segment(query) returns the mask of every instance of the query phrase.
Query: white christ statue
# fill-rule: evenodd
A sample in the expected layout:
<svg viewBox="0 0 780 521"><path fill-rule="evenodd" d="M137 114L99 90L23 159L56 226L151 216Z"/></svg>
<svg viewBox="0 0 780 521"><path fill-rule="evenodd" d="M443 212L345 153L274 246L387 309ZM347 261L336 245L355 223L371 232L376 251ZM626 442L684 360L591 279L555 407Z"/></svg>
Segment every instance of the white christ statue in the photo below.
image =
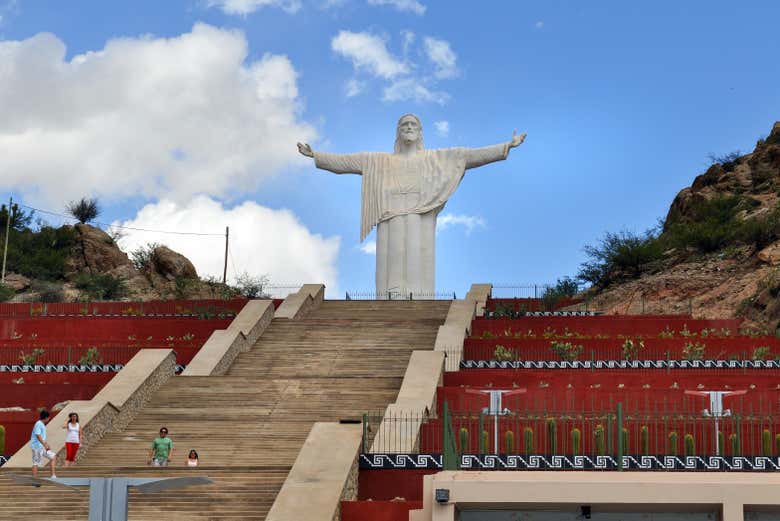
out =
<svg viewBox="0 0 780 521"><path fill-rule="evenodd" d="M466 170L507 158L510 149L522 144L526 136L514 134L509 142L480 148L454 148L426 150L423 145L422 125L418 117L408 113L398 120L394 153L368 152L348 154L335 154L315 151L307 144L297 143L300 154L314 158L316 167L339 174L349 173L362 175L362 198L361 243L373 228L377 226L376 253L376 290L378 298L393 298L413 296L432 298L434 294L435 236L437 215L457 188Z"/></svg>

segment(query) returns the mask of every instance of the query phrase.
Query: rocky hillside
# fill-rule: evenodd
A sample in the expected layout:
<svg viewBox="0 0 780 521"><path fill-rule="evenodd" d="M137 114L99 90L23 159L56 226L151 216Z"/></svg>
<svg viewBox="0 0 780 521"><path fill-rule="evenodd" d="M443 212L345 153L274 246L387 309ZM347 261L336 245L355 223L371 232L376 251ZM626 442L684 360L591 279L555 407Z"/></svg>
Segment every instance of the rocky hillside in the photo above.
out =
<svg viewBox="0 0 780 521"><path fill-rule="evenodd" d="M658 249L658 255L648 254L632 276L602 277L590 292L590 296L598 307L620 313L661 313L693 311L694 315L709 318L744 316L748 327L773 333L780 328L780 181L780 122L777 122L768 137L758 142L753 152L745 155L731 154L719 159L705 172L695 178L691 186L681 190L673 200L660 233L643 243L647 250Z"/></svg>
<svg viewBox="0 0 780 521"><path fill-rule="evenodd" d="M164 298L212 298L220 296L228 289L218 283L201 281L194 266L186 257L162 245L151 245L131 260L127 253L121 250L113 238L101 229L83 223L35 232L25 229L12 236L21 246L16 250L9 249L9 268L23 273L11 271L6 275L6 295L11 302L74 300L148 300ZM40 250L40 245L35 242L35 233L52 237L47 258L31 258L23 248L27 244Z"/></svg>

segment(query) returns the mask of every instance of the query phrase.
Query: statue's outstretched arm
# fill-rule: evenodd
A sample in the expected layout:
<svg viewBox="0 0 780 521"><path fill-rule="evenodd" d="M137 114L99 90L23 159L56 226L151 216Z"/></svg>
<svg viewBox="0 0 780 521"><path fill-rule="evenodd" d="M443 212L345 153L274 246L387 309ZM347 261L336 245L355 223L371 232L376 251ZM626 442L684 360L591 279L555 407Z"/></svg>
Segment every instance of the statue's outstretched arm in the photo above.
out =
<svg viewBox="0 0 780 521"><path fill-rule="evenodd" d="M361 153L353 154L336 154L321 152L314 152L308 144L297 143L299 153L305 156L314 158L316 167L322 169L330 171L334 173L341 174L347 173L362 174L363 166L363 159L365 154Z"/></svg>
<svg viewBox="0 0 780 521"><path fill-rule="evenodd" d="M514 131L512 138L509 142L502 143L485 147L475 148L466 148L466 169L479 167L489 163L506 159L510 149L518 146L524 142L527 133L519 135Z"/></svg>

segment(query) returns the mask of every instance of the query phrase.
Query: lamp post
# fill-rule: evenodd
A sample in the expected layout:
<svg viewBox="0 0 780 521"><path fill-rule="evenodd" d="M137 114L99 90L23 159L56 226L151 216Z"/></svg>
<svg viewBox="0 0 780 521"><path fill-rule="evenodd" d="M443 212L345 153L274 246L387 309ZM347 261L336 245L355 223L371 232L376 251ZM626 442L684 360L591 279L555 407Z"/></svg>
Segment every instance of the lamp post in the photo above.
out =
<svg viewBox="0 0 780 521"><path fill-rule="evenodd" d="M684 394L698 396L708 396L710 403L710 410L704 409L702 413L705 416L711 416L714 420L715 436L714 440L716 456L720 456L720 449L718 440L719 434L719 418L732 415L729 409L723 409L723 400L726 396L737 395L743 395L747 393L747 390L727 391L690 391L686 390Z"/></svg>
<svg viewBox="0 0 780 521"><path fill-rule="evenodd" d="M498 431L498 420L499 416L504 416L510 413L509 409L504 409L502 405L503 396L507 396L524 393L528 390L525 388L520 389L506 390L497 390L493 389L487 390L475 390L467 389L466 393L479 394L488 394L490 400L488 408L483 409L483 412L494 417L494 454L499 454Z"/></svg>

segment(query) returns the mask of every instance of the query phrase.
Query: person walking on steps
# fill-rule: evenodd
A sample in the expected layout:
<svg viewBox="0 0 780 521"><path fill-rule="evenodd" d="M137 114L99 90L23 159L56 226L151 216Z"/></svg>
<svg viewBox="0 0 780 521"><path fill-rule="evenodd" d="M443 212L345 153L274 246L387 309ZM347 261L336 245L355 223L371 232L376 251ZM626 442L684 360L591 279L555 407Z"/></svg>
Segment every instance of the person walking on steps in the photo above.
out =
<svg viewBox="0 0 780 521"><path fill-rule="evenodd" d="M72 412L68 416L69 420L63 427L63 429L67 429L67 433L65 442L66 448L65 468L75 463L75 457L82 441L82 435L80 427L78 413Z"/></svg>
<svg viewBox="0 0 780 521"><path fill-rule="evenodd" d="M37 477L38 473L38 467L43 466L43 460L48 458L51 469L51 478L57 478L55 470L56 464L56 453L51 450L49 445L46 441L47 434L46 425L50 417L50 413L45 409L40 411L39 419L34 425L31 436L32 462L32 473L33 477Z"/></svg>
<svg viewBox="0 0 780 521"><path fill-rule="evenodd" d="M149 459L148 463L156 467L164 467L168 466L168 461L173 457L174 447L173 441L168 436L168 430L166 427L162 427L159 432L159 437L155 438L149 453Z"/></svg>

